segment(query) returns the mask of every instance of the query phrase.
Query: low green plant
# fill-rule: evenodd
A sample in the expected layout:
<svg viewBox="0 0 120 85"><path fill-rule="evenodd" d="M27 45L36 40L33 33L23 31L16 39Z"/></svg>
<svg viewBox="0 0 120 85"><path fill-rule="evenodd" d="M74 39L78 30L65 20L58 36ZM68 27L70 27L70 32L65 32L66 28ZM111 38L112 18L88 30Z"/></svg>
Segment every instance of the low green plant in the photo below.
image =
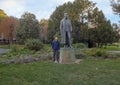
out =
<svg viewBox="0 0 120 85"><path fill-rule="evenodd" d="M43 45L41 41L37 39L28 39L25 43L26 48L28 48L28 49L37 51L43 49Z"/></svg>
<svg viewBox="0 0 120 85"><path fill-rule="evenodd" d="M11 53L15 55L24 54L30 54L31 53L29 49L25 48L19 48L15 46L14 46L12 47L11 48L11 49L9 53Z"/></svg>
<svg viewBox="0 0 120 85"><path fill-rule="evenodd" d="M77 43L72 46L75 48L86 48L88 46L86 44L82 43Z"/></svg>
<svg viewBox="0 0 120 85"><path fill-rule="evenodd" d="M15 46L12 46L10 52L13 53L13 52L16 53L20 51L20 49Z"/></svg>
<svg viewBox="0 0 120 85"><path fill-rule="evenodd" d="M93 49L86 49L83 51L87 56L100 57L106 57L108 54L105 50L96 48L91 48Z"/></svg>

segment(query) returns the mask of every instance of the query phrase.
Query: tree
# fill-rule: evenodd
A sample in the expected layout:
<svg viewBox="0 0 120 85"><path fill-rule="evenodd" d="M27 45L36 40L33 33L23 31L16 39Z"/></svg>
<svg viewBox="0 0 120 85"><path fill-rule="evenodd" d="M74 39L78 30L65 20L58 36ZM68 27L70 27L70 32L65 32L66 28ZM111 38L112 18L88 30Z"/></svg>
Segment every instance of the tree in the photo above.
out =
<svg viewBox="0 0 120 85"><path fill-rule="evenodd" d="M73 3L69 2L62 5L58 6L51 16L50 17L48 28L49 32L48 37L50 38L48 38L50 42L51 42L51 41L55 35L59 36L60 32L59 31L60 20L64 17L64 13L67 12L69 14L73 27L73 38L74 36L73 40L74 39L73 41L77 40L75 36L77 36L75 32L76 32L77 24L77 23L79 24L78 20L79 22L80 20L80 15L83 11L92 9L93 8L95 4L93 2L86 0L75 0ZM86 25L85 22L82 22L82 26L84 27L88 27L84 25ZM84 17L86 16L81 16Z"/></svg>
<svg viewBox="0 0 120 85"><path fill-rule="evenodd" d="M47 40L48 34L48 20L44 19L43 18L40 22L40 30L41 28L40 33L41 39L44 44Z"/></svg>
<svg viewBox="0 0 120 85"><path fill-rule="evenodd" d="M8 17L7 16L7 15L1 8L0 10L0 18Z"/></svg>
<svg viewBox="0 0 120 85"><path fill-rule="evenodd" d="M26 12L21 16L21 18L19 20L19 24L16 31L16 37L19 42L23 44L26 40L27 39L34 39L32 38L36 39L40 39L40 28L39 23L34 14L33 14Z"/></svg>
<svg viewBox="0 0 120 85"><path fill-rule="evenodd" d="M118 24L114 23L113 22L112 26L114 33L115 39L114 37L114 42L118 42L120 39L120 28Z"/></svg>
<svg viewBox="0 0 120 85"><path fill-rule="evenodd" d="M56 8L56 9L50 17L48 25L48 40L49 38L48 42L51 42L54 38L55 35L59 35L59 30L60 20L62 19L66 5L65 3L64 5L62 5Z"/></svg>
<svg viewBox="0 0 120 85"><path fill-rule="evenodd" d="M49 21L48 30L49 31L48 38L50 42L52 40L55 35L59 36L60 32L59 34L59 29L60 21L63 17L63 15L66 11L69 15L72 23L73 31L72 35L73 39L73 42L76 43L83 42L87 42L91 44L90 48L91 46L92 48L94 44L95 46L97 42L98 46L102 46L103 44L112 43L114 41L114 37L115 38L113 29L109 20L105 19L107 18L105 17L103 12L96 7L95 8L95 3L92 2L87 0L74 0L74 2L73 3L69 2L62 5L56 8L56 9L50 17ZM111 35L112 34L114 35Z"/></svg>
<svg viewBox="0 0 120 85"><path fill-rule="evenodd" d="M95 8L91 14L88 15L92 17L90 20L93 24L93 26L94 28L89 29L89 40L92 42L94 42L98 44L98 47L102 47L103 45L107 45L109 43L113 43L116 39L117 41L117 36L115 31L114 31L110 21L106 19L102 11L99 11L98 8Z"/></svg>
<svg viewBox="0 0 120 85"><path fill-rule="evenodd" d="M120 0L111 0L111 5L114 12L120 16Z"/></svg>
<svg viewBox="0 0 120 85"><path fill-rule="evenodd" d="M3 18L4 18L8 17L6 13L1 9L0 10L0 25L1 23Z"/></svg>
<svg viewBox="0 0 120 85"><path fill-rule="evenodd" d="M2 39L5 39L10 41L11 44L12 42L15 37L15 31L18 24L18 19L14 17L10 16L11 17L7 17L3 19L2 20L0 27L0 34Z"/></svg>

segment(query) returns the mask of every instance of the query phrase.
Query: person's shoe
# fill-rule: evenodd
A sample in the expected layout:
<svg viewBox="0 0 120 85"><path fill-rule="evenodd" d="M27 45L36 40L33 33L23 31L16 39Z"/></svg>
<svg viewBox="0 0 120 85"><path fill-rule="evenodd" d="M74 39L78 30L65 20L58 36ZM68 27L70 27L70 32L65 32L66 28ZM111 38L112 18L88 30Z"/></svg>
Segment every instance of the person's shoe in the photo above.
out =
<svg viewBox="0 0 120 85"><path fill-rule="evenodd" d="M57 63L57 61L54 62Z"/></svg>
<svg viewBox="0 0 120 85"><path fill-rule="evenodd" d="M59 63L59 61L56 62Z"/></svg>

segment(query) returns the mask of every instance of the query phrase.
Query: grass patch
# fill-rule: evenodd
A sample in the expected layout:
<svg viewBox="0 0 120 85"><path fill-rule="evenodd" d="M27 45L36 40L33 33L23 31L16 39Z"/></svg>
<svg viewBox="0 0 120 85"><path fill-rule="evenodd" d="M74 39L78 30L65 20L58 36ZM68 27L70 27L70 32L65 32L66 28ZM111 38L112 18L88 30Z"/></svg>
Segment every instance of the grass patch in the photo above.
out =
<svg viewBox="0 0 120 85"><path fill-rule="evenodd" d="M7 49L9 49L9 46L7 45L0 45L0 48Z"/></svg>
<svg viewBox="0 0 120 85"><path fill-rule="evenodd" d="M40 62L29 64L25 64L7 65L0 65L0 85L119 85L120 78L119 74L120 76L120 59L115 59L117 60L112 59L114 60L85 60L79 64L71 64L67 65L63 64L55 64L51 62Z"/></svg>
<svg viewBox="0 0 120 85"><path fill-rule="evenodd" d="M80 49L87 48L87 44L81 43L75 43L77 44L73 44L73 48L78 49Z"/></svg>
<svg viewBox="0 0 120 85"><path fill-rule="evenodd" d="M105 50L98 48L91 48L89 49L83 49L82 51L87 57L91 56L92 57L103 57L103 58L108 55L106 51L107 50Z"/></svg>
<svg viewBox="0 0 120 85"><path fill-rule="evenodd" d="M120 51L120 46L105 46L107 47L103 47L102 49L110 51L108 50L111 50Z"/></svg>
<svg viewBox="0 0 120 85"><path fill-rule="evenodd" d="M10 45L10 49L13 47L20 48L24 48L26 46L22 45L16 45L12 44L14 45ZM0 48L7 49L9 49L9 45L0 45Z"/></svg>

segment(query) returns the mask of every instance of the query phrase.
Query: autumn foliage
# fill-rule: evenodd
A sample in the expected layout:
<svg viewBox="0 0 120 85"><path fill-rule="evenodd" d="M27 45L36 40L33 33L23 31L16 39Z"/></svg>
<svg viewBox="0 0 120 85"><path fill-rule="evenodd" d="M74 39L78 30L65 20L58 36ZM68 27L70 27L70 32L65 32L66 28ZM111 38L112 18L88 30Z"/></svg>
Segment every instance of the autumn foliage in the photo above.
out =
<svg viewBox="0 0 120 85"><path fill-rule="evenodd" d="M14 17L4 17L6 18L2 19L2 21L0 25L0 33L1 39L6 39L11 41L12 40L15 38L15 31L16 27L18 24L18 19L17 19Z"/></svg>

